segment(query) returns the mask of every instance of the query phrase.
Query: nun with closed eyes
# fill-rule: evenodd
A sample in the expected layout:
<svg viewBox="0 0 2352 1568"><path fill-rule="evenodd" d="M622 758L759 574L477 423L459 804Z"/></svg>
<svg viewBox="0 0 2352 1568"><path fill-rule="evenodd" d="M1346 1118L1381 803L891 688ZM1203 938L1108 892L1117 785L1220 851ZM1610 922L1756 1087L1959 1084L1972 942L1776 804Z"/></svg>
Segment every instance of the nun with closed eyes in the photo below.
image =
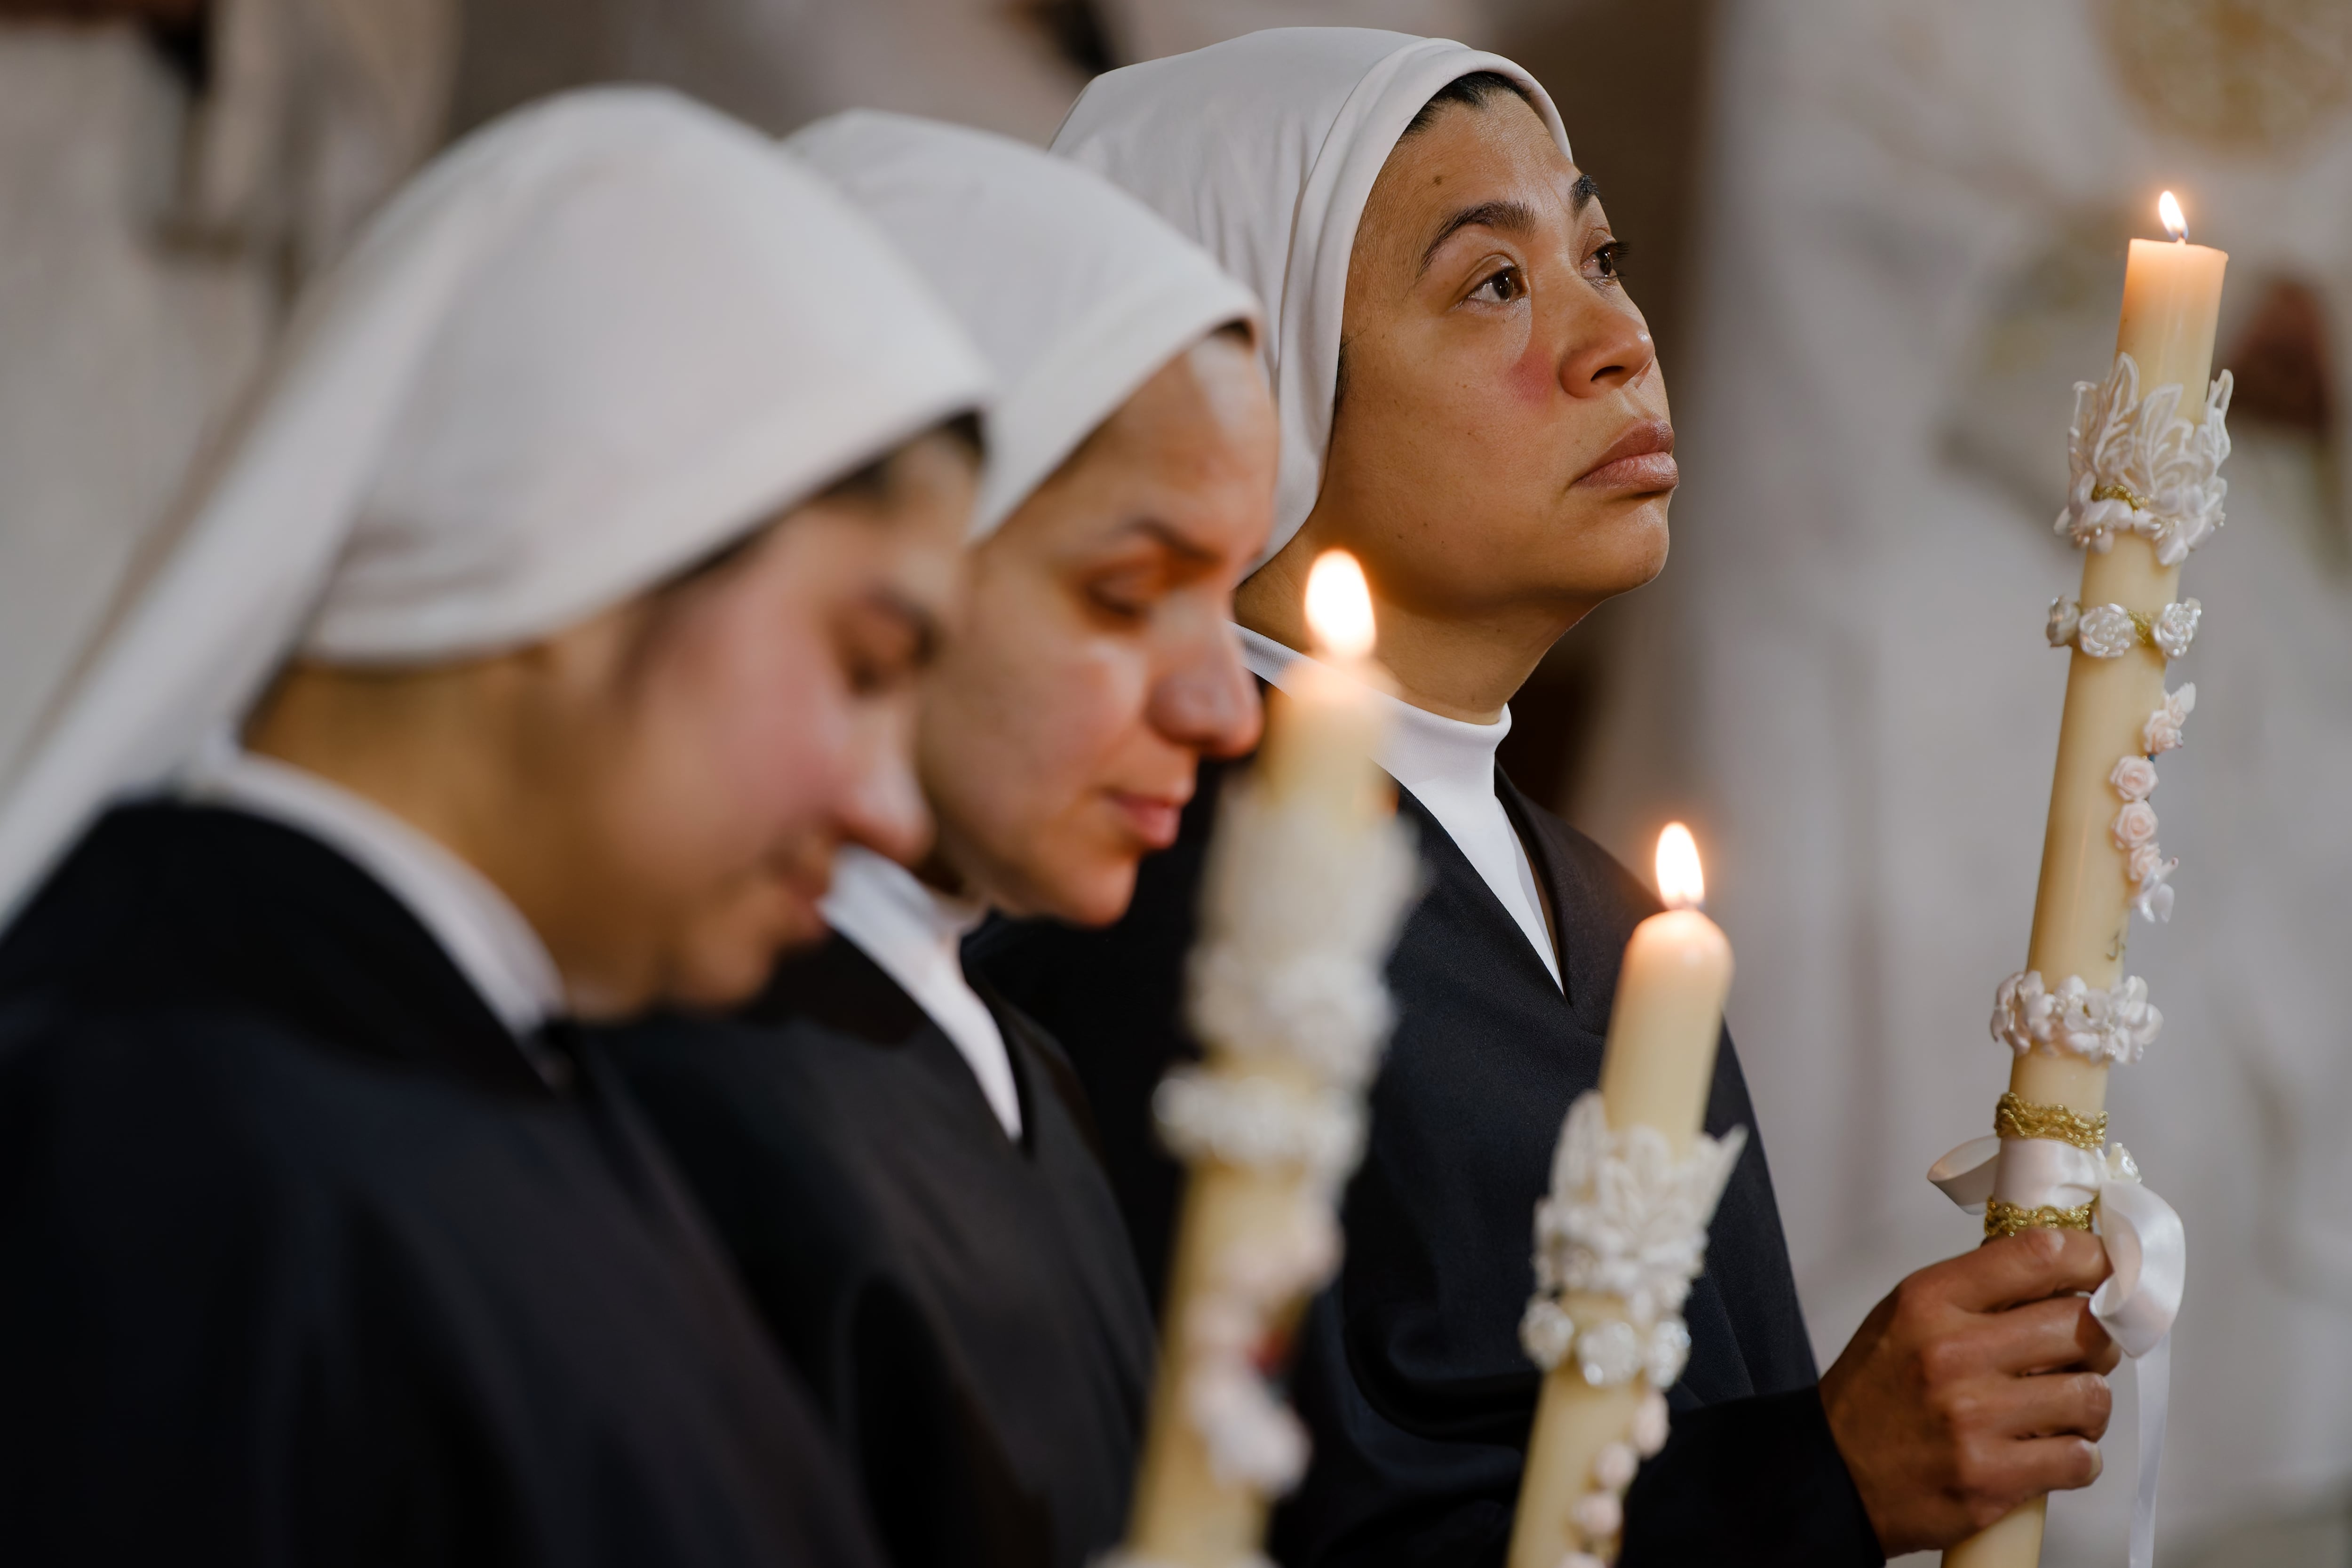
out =
<svg viewBox="0 0 2352 1568"><path fill-rule="evenodd" d="M1122 913L1141 857L1172 841L1201 758L1231 755L1255 742L1258 704L1228 622L1233 587L1270 526L1275 445L1273 408L1254 359L1259 310L1250 292L1139 203L1074 164L982 132L856 111L817 123L787 143L895 239L980 343L998 378L961 612L921 685L918 772L939 827L937 849L912 870L866 848L845 849L824 907L835 940L779 967L760 999L726 1020L671 1016L628 1030L614 1050L730 1247L772 1330L807 1376L854 1467L898 1568L1080 1568L1119 1539L1139 1445L1152 1344L1151 1316L1076 1080L1052 1038L963 970L959 944L992 908L1097 926Z"/></svg>
<svg viewBox="0 0 2352 1568"><path fill-rule="evenodd" d="M929 832L909 765L913 679L956 588L987 372L958 326L849 205L751 132L667 93L609 89L526 110L452 150L396 200L309 300L250 414L76 682L0 783L0 1552L22 1563L873 1565L880 1560L846 1469L619 1079L574 1025L675 1002L725 1005L758 989L782 948L814 938L831 858L845 842L911 855Z"/></svg>

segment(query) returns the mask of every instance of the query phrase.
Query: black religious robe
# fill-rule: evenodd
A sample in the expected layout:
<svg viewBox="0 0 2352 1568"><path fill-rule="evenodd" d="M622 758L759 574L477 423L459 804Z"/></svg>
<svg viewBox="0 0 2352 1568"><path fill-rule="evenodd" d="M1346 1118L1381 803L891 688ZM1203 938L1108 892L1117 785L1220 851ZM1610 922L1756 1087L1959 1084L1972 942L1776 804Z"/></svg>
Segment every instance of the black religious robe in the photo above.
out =
<svg viewBox="0 0 2352 1568"><path fill-rule="evenodd" d="M1429 886L1386 969L1399 1019L1373 1090L1368 1151L1343 1200L1346 1254L1339 1279L1310 1306L1297 1342L1291 1393L1315 1442L1309 1474L1275 1516L1270 1550L1288 1568L1499 1564L1503 1561L1540 1377L1517 1338L1533 1281L1532 1222L1569 1104L1597 1083L1617 969L1633 926L1658 907L1646 889L1598 847L1521 795L1497 770L1496 787L1550 896L1565 989L1554 983L1520 928L1433 816L1405 792L1399 811L1416 833ZM1826 1423L1769 1175L1737 1055L1725 1038L1705 1120L1716 1135L1746 1124L1751 1135L1712 1223L1706 1270L1685 1307L1693 1353L1669 1400L1675 1415L1669 1447L1643 1468L1630 1494L1622 1568L1838 1568L1884 1560ZM1182 1024L1183 975L1222 770L1207 767L1173 849L1145 863L1130 913L1108 931L999 922L974 940L971 961L1062 1040L1096 1104L1121 1200L1156 1291L1164 1271L1179 1183L1150 1127L1150 1092L1171 1061L1198 1054Z"/></svg>
<svg viewBox="0 0 2352 1568"><path fill-rule="evenodd" d="M1021 1098L1023 1139L1011 1140L950 1037L863 951L838 935L812 954L785 962L759 1003L727 1021L663 1017L623 1032L613 1049L730 1247L768 1323L816 1392L856 1470L898 1568L1078 1568L1120 1538L1139 1446L1152 1345L1150 1313L1079 1084L1056 1046L1025 1017L983 991L1005 1039Z"/></svg>
<svg viewBox="0 0 2352 1568"><path fill-rule="evenodd" d="M367 873L308 835L232 810L160 804L115 810L92 829L0 942L0 1560L9 1563L700 1565L709 1568L868 1568L879 1560L853 1490L804 1391L772 1348L684 1189L593 1051L571 1053L567 1087L552 1089L423 926Z"/></svg>

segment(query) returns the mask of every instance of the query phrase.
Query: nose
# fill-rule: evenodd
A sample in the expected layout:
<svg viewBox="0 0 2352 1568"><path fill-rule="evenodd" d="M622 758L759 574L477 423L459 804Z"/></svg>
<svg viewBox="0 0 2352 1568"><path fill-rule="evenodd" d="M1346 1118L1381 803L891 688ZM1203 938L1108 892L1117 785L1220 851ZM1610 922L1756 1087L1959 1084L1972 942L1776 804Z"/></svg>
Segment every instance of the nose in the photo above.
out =
<svg viewBox="0 0 2352 1568"><path fill-rule="evenodd" d="M1194 641L1190 656L1162 675L1152 688L1146 716L1155 731L1175 743L1209 757L1223 758L1244 754L1256 744L1262 726L1262 709L1255 685L1242 661L1238 643L1230 630L1219 623Z"/></svg>
<svg viewBox="0 0 2352 1568"><path fill-rule="evenodd" d="M1569 342L1560 364L1561 385L1571 396L1594 398L1637 384L1655 363L1654 343L1639 310L1620 291L1612 295L1587 292L1568 325Z"/></svg>
<svg viewBox="0 0 2352 1568"><path fill-rule="evenodd" d="M911 721L887 725L870 725L866 742L845 773L837 807L838 827L845 841L860 844L902 864L913 864L929 850L934 826L911 760Z"/></svg>

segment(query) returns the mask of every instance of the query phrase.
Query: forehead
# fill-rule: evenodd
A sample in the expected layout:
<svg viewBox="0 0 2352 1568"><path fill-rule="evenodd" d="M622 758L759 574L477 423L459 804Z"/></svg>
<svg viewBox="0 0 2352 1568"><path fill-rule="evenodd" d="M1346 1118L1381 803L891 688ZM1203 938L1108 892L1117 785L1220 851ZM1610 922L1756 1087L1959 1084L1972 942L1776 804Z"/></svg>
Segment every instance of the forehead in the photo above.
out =
<svg viewBox="0 0 2352 1568"><path fill-rule="evenodd" d="M1354 260L1404 257L1416 264L1426 240L1460 211L1486 203L1512 203L1527 208L1544 223L1572 223L1578 214L1578 170L1559 147L1539 114L1516 96L1497 93L1482 106L1447 105L1426 128L1397 143L1377 180L1359 226Z"/></svg>

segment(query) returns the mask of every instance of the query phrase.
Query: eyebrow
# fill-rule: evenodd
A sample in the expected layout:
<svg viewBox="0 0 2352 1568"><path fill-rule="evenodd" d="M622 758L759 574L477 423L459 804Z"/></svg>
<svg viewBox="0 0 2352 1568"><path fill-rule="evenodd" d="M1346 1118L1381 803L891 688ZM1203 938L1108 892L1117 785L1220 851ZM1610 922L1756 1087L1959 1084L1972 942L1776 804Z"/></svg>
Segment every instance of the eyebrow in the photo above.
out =
<svg viewBox="0 0 2352 1568"><path fill-rule="evenodd" d="M1418 271L1425 275L1438 250L1458 231L1468 226L1484 226L1518 237L1532 234L1538 225L1533 211L1522 203L1506 200L1486 202L1457 211L1443 225L1425 247Z"/></svg>
<svg viewBox="0 0 2352 1568"><path fill-rule="evenodd" d="M1148 536L1181 559L1193 563L1213 563L1218 558L1218 552L1198 542L1161 520L1150 516L1132 520L1121 525L1118 532L1122 535L1141 534Z"/></svg>

